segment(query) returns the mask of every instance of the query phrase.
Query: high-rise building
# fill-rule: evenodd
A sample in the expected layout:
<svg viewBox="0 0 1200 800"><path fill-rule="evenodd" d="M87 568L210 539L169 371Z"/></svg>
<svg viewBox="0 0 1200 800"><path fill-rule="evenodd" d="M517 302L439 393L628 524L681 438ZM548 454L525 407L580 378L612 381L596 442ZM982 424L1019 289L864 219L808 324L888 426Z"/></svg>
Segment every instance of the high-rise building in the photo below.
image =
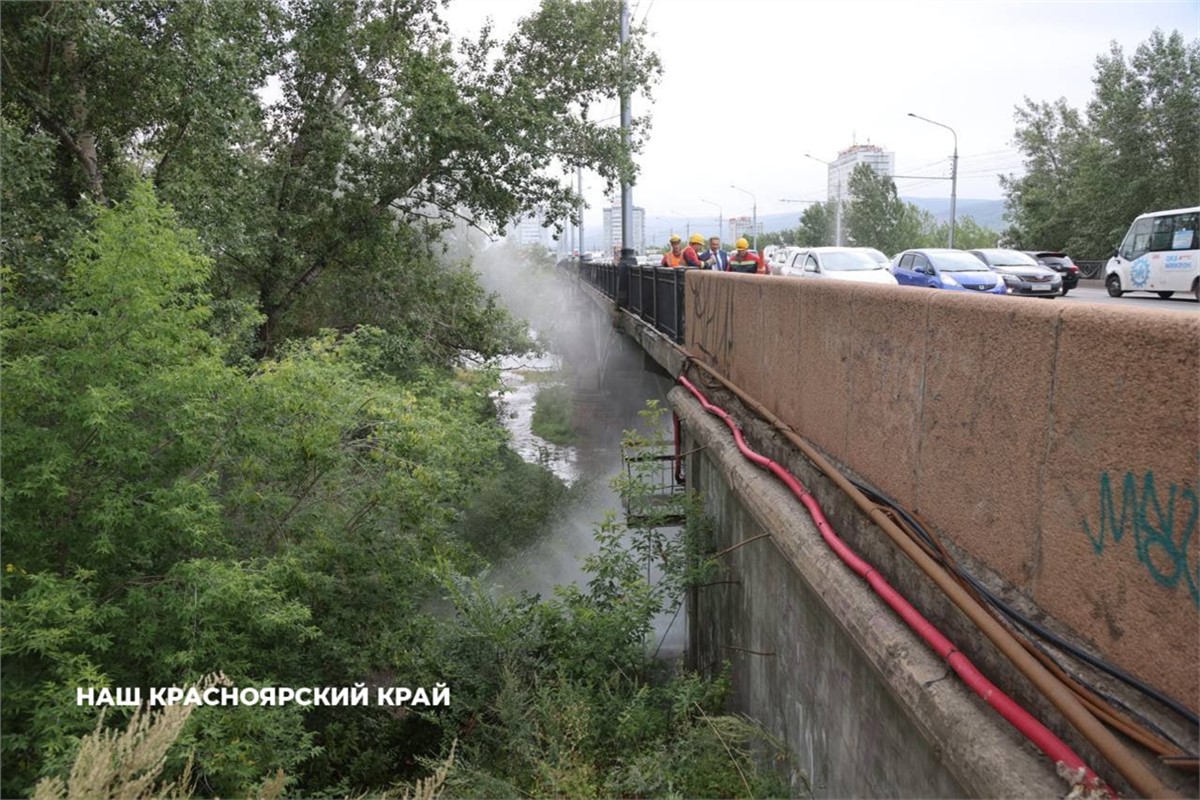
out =
<svg viewBox="0 0 1200 800"><path fill-rule="evenodd" d="M548 228L543 227L544 218L539 212L534 212L516 221L509 228L507 236L518 244L523 245L538 245L549 248L551 244L551 234Z"/></svg>
<svg viewBox="0 0 1200 800"><path fill-rule="evenodd" d="M730 233L728 241L723 240L723 246L731 247L737 239L743 237L752 242L756 233L761 236L763 232L763 222L759 221L755 224L752 217L748 216L740 217L731 217L728 221L728 228Z"/></svg>
<svg viewBox="0 0 1200 800"><path fill-rule="evenodd" d="M849 190L849 183L852 172L860 164L867 164L881 177L891 176L894 172L894 153L885 151L881 147L870 144L861 145L855 144L839 153L837 158L828 167L828 199L846 201Z"/></svg>
<svg viewBox="0 0 1200 800"><path fill-rule="evenodd" d="M622 238L621 205L618 203L603 209L603 223L607 253L611 254L621 248ZM635 206L632 210L632 226L630 246L636 255L645 254L645 209Z"/></svg>

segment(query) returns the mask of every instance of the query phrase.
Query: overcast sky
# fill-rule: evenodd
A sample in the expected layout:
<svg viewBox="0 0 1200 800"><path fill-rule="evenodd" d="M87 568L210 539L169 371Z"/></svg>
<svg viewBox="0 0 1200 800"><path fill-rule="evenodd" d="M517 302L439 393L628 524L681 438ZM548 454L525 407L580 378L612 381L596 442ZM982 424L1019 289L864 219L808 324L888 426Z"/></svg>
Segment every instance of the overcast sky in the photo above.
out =
<svg viewBox="0 0 1200 800"><path fill-rule="evenodd" d="M804 157L805 152L828 161L854 143L872 143L894 152L897 175L950 175L951 132L906 116L910 111L953 127L959 136L959 198L1000 199L997 173L1021 172L1021 159L1013 144L1014 108L1027 96L1038 101L1062 97L1079 109L1091 98L1095 59L1115 41L1129 54L1157 28L1180 31L1190 42L1200 36L1200 0L1137 0L1133 2L903 2L819 2L815 0L629 0L635 22L645 21L664 68L650 110L646 98L635 98L634 114L652 113L652 130L639 162L641 172L633 191L634 203L651 215L716 216L715 202L727 217L751 212L751 197L730 187L733 183L756 194L759 215L804 209L779 199L824 200L826 195L826 166ZM538 5L536 0L451 0L444 16L455 34L470 35L485 16L492 16L500 36ZM949 181L897 180L901 195L948 198ZM584 183L592 217L606 202L600 181L585 174Z"/></svg>

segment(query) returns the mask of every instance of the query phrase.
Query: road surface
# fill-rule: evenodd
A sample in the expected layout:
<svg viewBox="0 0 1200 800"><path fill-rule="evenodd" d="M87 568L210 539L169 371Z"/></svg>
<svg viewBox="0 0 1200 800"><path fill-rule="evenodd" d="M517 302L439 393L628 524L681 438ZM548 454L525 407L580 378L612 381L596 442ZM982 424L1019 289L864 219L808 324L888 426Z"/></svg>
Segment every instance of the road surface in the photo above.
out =
<svg viewBox="0 0 1200 800"><path fill-rule="evenodd" d="M1171 299L1163 299L1152 294L1140 293L1128 293L1119 298L1110 297L1104 287L1097 282L1081 282L1080 286L1071 290L1065 298L1059 297L1052 301L1058 303L1093 302L1133 309L1148 309L1196 314L1200 312L1200 306L1191 293L1176 293Z"/></svg>

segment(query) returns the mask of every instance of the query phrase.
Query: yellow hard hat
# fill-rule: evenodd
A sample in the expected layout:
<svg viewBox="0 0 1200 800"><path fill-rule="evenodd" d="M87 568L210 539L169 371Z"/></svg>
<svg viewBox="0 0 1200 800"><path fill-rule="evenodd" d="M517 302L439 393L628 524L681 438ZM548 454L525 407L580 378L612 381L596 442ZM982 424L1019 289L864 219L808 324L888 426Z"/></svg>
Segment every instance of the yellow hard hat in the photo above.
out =
<svg viewBox="0 0 1200 800"><path fill-rule="evenodd" d="M670 243L673 244L681 242L681 237L676 234L672 234L669 240Z"/></svg>
<svg viewBox="0 0 1200 800"><path fill-rule="evenodd" d="M736 241L735 245L737 249L749 249L749 242L744 238L740 238Z"/></svg>
<svg viewBox="0 0 1200 800"><path fill-rule="evenodd" d="M689 244L704 244L705 240L702 235L698 234L692 234L689 240Z"/></svg>

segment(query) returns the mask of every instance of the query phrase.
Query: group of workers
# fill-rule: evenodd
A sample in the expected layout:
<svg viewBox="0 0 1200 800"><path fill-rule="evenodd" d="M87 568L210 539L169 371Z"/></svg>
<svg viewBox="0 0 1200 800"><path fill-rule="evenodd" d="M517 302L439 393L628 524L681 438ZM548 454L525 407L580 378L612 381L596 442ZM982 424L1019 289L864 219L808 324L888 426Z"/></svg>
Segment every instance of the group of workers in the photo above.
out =
<svg viewBox="0 0 1200 800"><path fill-rule="evenodd" d="M736 249L730 254L721 248L720 237L714 236L708 239L708 246L705 250L705 238L699 234L692 234L686 247L678 235L672 235L669 240L670 248L664 255L660 263L662 267L708 269L732 272L766 274L768 269L759 255L749 249L749 242L744 238L739 238L735 244Z"/></svg>

